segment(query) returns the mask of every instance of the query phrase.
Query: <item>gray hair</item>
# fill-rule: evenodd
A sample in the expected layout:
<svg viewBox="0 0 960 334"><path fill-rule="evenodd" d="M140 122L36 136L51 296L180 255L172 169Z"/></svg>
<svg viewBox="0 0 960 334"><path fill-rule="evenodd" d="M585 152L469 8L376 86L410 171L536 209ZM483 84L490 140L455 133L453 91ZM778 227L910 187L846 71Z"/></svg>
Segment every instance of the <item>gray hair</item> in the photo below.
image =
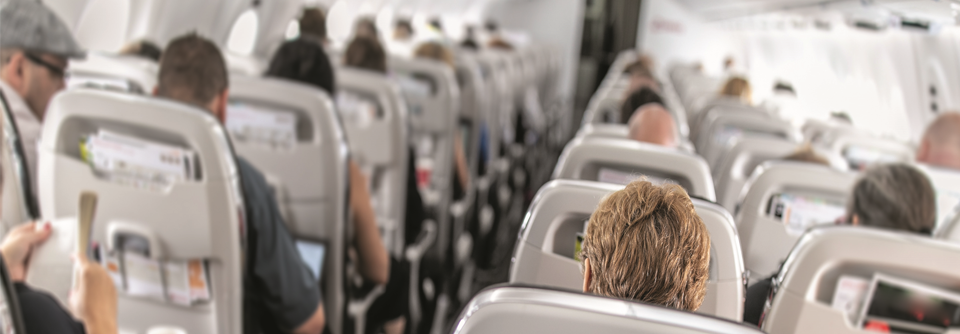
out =
<svg viewBox="0 0 960 334"><path fill-rule="evenodd" d="M851 220L853 215L859 216L860 223L866 226L871 226L930 235L936 223L936 196L930 180L922 172L911 166L904 164L886 164L873 167L867 170L854 186L847 207L847 213Z"/></svg>

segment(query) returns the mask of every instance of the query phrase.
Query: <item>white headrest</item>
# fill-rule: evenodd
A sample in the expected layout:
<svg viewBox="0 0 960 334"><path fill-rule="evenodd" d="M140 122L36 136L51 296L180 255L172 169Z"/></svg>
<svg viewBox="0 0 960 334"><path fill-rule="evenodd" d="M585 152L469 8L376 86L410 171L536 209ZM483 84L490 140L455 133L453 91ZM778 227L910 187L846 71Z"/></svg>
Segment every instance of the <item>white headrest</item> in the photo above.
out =
<svg viewBox="0 0 960 334"><path fill-rule="evenodd" d="M389 66L395 74L406 76L411 75L425 76L431 80L436 89L433 93L425 95L419 94L403 94L408 105L414 107L408 108L411 125L416 129L420 129L430 132L436 132L445 133L453 131L453 126L460 113L460 92L453 69L446 64L438 61L419 59L406 59L394 57L389 59Z"/></svg>
<svg viewBox="0 0 960 334"><path fill-rule="evenodd" d="M269 78L258 78L235 75L230 78L230 102L252 105L266 112L276 112L294 116L296 135L292 146L275 148L261 143L246 141L232 133L233 144L237 154L247 159L264 173L279 179L282 183L285 196L289 198L295 212L287 222L293 233L300 237L333 239L343 231L338 231L334 222L344 220L345 200L339 200L347 186L342 176L346 173L347 153L346 138L330 97L322 89L283 79ZM328 220L328 224L316 224L316 219ZM228 106L228 120L231 110Z"/></svg>
<svg viewBox="0 0 960 334"><path fill-rule="evenodd" d="M69 86L90 84L100 88L105 88L114 90L144 94L151 94L157 83L157 76L159 69L158 64L149 60L133 56L114 55L99 53L90 53L84 60L71 60L68 69L70 75Z"/></svg>
<svg viewBox="0 0 960 334"><path fill-rule="evenodd" d="M863 333L863 330L852 326L843 311L830 307L840 275L850 275L869 280L874 273L890 274L897 277L947 289L955 288L960 280L960 267L952 265L960 255L960 246L919 235L864 227L834 226L814 229L802 237L787 259L777 280L779 289L763 324L763 330L772 333Z"/></svg>
<svg viewBox="0 0 960 334"><path fill-rule="evenodd" d="M568 143L560 157L553 175L554 179L598 180L601 170L607 168L616 169L620 172L643 174L652 177L671 179L685 187L689 194L713 201L715 197L714 187L709 169L703 159L698 156L659 146L626 139L594 138L576 138Z"/></svg>
<svg viewBox="0 0 960 334"><path fill-rule="evenodd" d="M713 170L713 176L716 183L718 195L718 202L729 211L734 211L744 184L757 166L768 160L780 159L790 154L798 148L798 144L793 142L777 138L767 137L746 137L741 139L722 156Z"/></svg>
<svg viewBox="0 0 960 334"><path fill-rule="evenodd" d="M833 153L844 157L851 164L851 168L857 169L853 165L860 160L868 164L878 162L913 162L916 154L914 148L907 144L892 139L882 138L869 134L865 134L861 132L851 132L843 128L836 128L827 133L824 137L824 146Z"/></svg>
<svg viewBox="0 0 960 334"><path fill-rule="evenodd" d="M575 136L587 138L585 137L609 138L624 139L628 138L629 132L629 127L625 125L621 124L588 123L582 126Z"/></svg>
<svg viewBox="0 0 960 334"><path fill-rule="evenodd" d="M761 333L756 329L747 327L734 322L654 305L635 303L617 299L579 293L528 287L501 286L484 290L472 299L458 319L453 334L566 333L608 333L612 334L641 333L742 333L746 334Z"/></svg>

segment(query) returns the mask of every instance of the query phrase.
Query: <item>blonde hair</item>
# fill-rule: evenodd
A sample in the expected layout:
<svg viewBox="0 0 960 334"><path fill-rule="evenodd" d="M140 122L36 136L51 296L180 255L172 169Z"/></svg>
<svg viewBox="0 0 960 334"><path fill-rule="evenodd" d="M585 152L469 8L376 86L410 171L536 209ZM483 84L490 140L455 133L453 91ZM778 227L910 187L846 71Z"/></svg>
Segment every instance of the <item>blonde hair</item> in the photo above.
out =
<svg viewBox="0 0 960 334"><path fill-rule="evenodd" d="M743 102L750 103L752 92L750 84L745 78L739 77L732 77L726 81L721 90L720 94L726 96L735 97L740 98Z"/></svg>
<svg viewBox="0 0 960 334"><path fill-rule="evenodd" d="M696 311L700 306L706 293L706 285L709 273L710 239L708 231L698 215L687 193L675 184L658 186L643 179L629 183L625 189L612 193L603 199L589 221L586 235L580 255L582 259L588 259L592 278L588 288L594 294L661 305L688 311Z"/></svg>
<svg viewBox="0 0 960 334"><path fill-rule="evenodd" d="M448 48L436 42L427 42L418 46L414 52L414 56L417 58L421 58L432 59L446 63L449 67L454 67L454 59L453 55Z"/></svg>
<svg viewBox="0 0 960 334"><path fill-rule="evenodd" d="M818 164L830 167L830 161L826 158L817 153L809 143L805 144L789 155L781 159L784 160L802 162Z"/></svg>

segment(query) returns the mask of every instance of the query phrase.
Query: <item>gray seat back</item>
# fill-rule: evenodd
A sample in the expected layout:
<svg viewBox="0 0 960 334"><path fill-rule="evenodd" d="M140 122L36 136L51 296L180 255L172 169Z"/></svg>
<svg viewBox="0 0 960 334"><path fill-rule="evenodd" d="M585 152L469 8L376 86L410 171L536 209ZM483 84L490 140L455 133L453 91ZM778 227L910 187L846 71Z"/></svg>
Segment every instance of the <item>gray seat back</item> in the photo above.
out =
<svg viewBox="0 0 960 334"><path fill-rule="evenodd" d="M960 255L960 246L918 235L863 227L820 227L804 235L791 252L774 284L779 286L762 326L763 330L770 333L864 333L865 329L851 323L844 310L830 307L841 276L851 276L870 281L874 274L884 274L930 286L955 290L960 279L960 267L945 264L953 263Z"/></svg>
<svg viewBox="0 0 960 334"><path fill-rule="evenodd" d="M845 215L845 203L857 176L852 173L838 171L829 167L806 163L779 161L768 161L755 169L753 174L744 187L745 194L742 199L736 218L745 264L751 282L765 278L777 271L781 262L805 230L817 224L830 224ZM793 205L784 207L781 214L784 218L776 217L776 209L772 203L779 196L792 201ZM829 218L819 217L828 214Z"/></svg>
<svg viewBox="0 0 960 334"><path fill-rule="evenodd" d="M149 258L165 261L207 260L211 301L187 306L119 292L119 330L145 333L148 328L159 325L172 325L193 333L242 333L243 275L242 254L244 207L234 156L225 130L210 113L181 103L120 93L86 89L63 91L53 99L46 115L43 134L39 147L39 193L42 217L49 220L77 215L78 199L82 191L95 191L99 196L91 239L110 251L117 251L121 237L136 236L145 240ZM112 181L102 176L81 159L80 143L85 137L103 130L195 151L197 172L183 181L173 181L154 188Z"/></svg>
<svg viewBox="0 0 960 334"><path fill-rule="evenodd" d="M703 333L748 334L761 333L757 329L744 326L734 322L649 304L634 303L622 300L574 292L515 286L501 286L485 290L473 298L461 314L455 325L454 334L521 333L581 333L588 332L621 334L632 333Z"/></svg>
<svg viewBox="0 0 960 334"><path fill-rule="evenodd" d="M714 185L707 165L699 156L650 144L627 139L595 138L575 138L564 148L553 174L553 179L571 179L616 182L605 175L609 175L622 180L623 185L631 179L644 175L653 180L672 180L686 189L691 195L715 201Z"/></svg>
<svg viewBox="0 0 960 334"><path fill-rule="evenodd" d="M373 72L349 68L337 68L338 90L338 109L341 114L353 158L365 170L370 172L371 199L378 222L384 230L385 247L395 256L402 257L404 238L403 232L405 224L407 182L409 163L409 140L407 110L399 88L389 77ZM360 109L365 107L374 108L375 116L358 114L369 111ZM346 99L355 99L352 106L343 104L352 103Z"/></svg>
<svg viewBox="0 0 960 334"><path fill-rule="evenodd" d="M348 152L343 129L330 97L321 89L285 80L270 78L257 78L235 75L230 78L230 93L227 111L227 129L237 155L246 159L264 174L273 187L279 206L292 235L297 238L325 241L327 248L324 263L324 294L330 328L340 329L341 308L336 306L345 303L343 275L346 250L348 174L347 166ZM250 119L242 126L231 126L243 108L266 116L279 119L286 118L295 131L290 138L278 143L258 138L257 129L250 126Z"/></svg>
<svg viewBox="0 0 960 334"><path fill-rule="evenodd" d="M510 282L578 290L583 287L581 265L574 257L577 234L585 231L585 223L603 198L610 193L622 189L624 186L588 181L554 180L542 187L536 196L525 219L510 267ZM707 292L704 302L698 312L733 320L741 320L743 309L742 297L744 293L742 256L736 229L732 217L722 208L715 204L697 199L692 199L695 208L708 230L711 240L710 277L707 286Z"/></svg>
<svg viewBox="0 0 960 334"><path fill-rule="evenodd" d="M68 69L70 75L67 84L67 88L85 87L140 94L151 94L157 82L157 76L159 69L158 64L149 60L134 56L111 55L100 53L90 53L84 60L71 60Z"/></svg>

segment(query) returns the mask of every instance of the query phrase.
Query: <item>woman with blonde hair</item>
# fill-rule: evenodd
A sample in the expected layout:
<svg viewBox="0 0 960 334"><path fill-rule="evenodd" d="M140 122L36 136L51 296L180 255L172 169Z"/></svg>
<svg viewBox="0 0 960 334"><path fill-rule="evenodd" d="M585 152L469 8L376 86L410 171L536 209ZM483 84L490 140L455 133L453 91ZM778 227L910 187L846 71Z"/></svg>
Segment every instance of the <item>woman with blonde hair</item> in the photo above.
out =
<svg viewBox="0 0 960 334"><path fill-rule="evenodd" d="M744 103L751 104L752 90L749 81L743 77L735 76L727 80L720 91L720 95L728 97L739 98Z"/></svg>

